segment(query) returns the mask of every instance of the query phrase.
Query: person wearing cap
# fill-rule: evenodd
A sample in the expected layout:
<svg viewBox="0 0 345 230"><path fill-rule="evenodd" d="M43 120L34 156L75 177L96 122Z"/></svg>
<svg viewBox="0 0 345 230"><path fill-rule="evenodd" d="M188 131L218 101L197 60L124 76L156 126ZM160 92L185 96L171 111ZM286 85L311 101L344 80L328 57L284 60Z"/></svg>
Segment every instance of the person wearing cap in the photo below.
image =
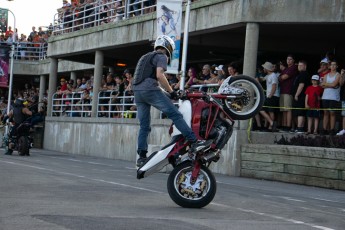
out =
<svg viewBox="0 0 345 230"><path fill-rule="evenodd" d="M320 67L317 72L320 78L319 82L322 83L324 77L330 72L329 65L329 59L326 57L324 58L320 61Z"/></svg>
<svg viewBox="0 0 345 230"><path fill-rule="evenodd" d="M342 130L340 130L337 134L338 136L343 135L345 135L345 69L342 69L341 72L340 84L341 88L340 92L340 96L342 107L341 115L342 117Z"/></svg>
<svg viewBox="0 0 345 230"><path fill-rule="evenodd" d="M336 111L339 107L340 99L340 78L341 78L340 74L337 70L338 66L337 61L333 60L330 64L330 72L324 77L323 81L320 86L324 88L324 91L322 96L322 100L323 116L323 129L322 134L329 134L334 135L338 132L335 131L336 115Z"/></svg>
<svg viewBox="0 0 345 230"><path fill-rule="evenodd" d="M311 81L312 85L308 86L305 92L305 108L308 109L307 112L307 133L305 134L309 134L313 133L315 135L319 134L318 133L318 130L320 114L320 105L321 97L323 92L323 88L319 85L319 76L317 75L313 75L311 79ZM314 124L314 128L312 133L312 128Z"/></svg>
<svg viewBox="0 0 345 230"><path fill-rule="evenodd" d="M293 97L291 94L292 86L295 79L298 73L298 69L296 65L295 64L295 60L294 56L290 54L291 55L288 55L286 60L287 64L287 67L283 70L282 71L278 79L279 80L280 90L280 102L279 104L281 108L280 110L282 113L282 131L288 132L291 128L292 124L292 110L291 112Z"/></svg>
<svg viewBox="0 0 345 230"><path fill-rule="evenodd" d="M265 109L260 111L260 115L262 115L266 120L269 125L268 130L271 131L275 131L274 123L275 119L275 114L276 108L271 108L273 107L277 107L279 106L279 102L278 81L278 77L274 72L274 67L272 63L270 62L266 62L262 65L264 72L265 74L266 72L265 80L266 78L266 97L265 104L266 108ZM260 127L261 124L257 125Z"/></svg>

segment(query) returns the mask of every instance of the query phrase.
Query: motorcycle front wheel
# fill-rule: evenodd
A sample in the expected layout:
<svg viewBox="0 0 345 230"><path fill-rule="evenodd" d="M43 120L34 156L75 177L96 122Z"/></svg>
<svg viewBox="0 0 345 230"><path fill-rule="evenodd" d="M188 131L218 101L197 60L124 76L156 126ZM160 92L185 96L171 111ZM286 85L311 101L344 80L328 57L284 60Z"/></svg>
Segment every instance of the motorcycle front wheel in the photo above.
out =
<svg viewBox="0 0 345 230"><path fill-rule="evenodd" d="M184 162L174 168L170 174L168 178L167 185L169 195L174 202L180 206L186 208L201 208L209 204L213 199L215 195L216 191L216 181L214 176L210 170L206 166L202 165L199 173L195 182L191 183L192 172L193 170L192 164L189 160L188 162Z"/></svg>
<svg viewBox="0 0 345 230"><path fill-rule="evenodd" d="M17 142L17 148L19 155L28 155L29 153L29 142L28 138L24 136L20 136Z"/></svg>
<svg viewBox="0 0 345 230"><path fill-rule="evenodd" d="M254 117L261 109L264 103L264 92L261 85L253 78L248 76L242 75L236 76L231 78L228 83L232 87L238 88L243 90L243 94L235 98L224 99L224 103L226 107L226 111L230 116L232 118L236 120L245 120Z"/></svg>

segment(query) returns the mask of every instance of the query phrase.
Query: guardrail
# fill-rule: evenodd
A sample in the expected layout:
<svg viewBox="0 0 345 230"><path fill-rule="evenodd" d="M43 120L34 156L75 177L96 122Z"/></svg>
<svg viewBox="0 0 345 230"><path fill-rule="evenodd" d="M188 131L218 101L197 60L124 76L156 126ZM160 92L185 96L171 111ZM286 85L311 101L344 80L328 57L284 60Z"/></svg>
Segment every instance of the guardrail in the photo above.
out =
<svg viewBox="0 0 345 230"><path fill-rule="evenodd" d="M58 13L54 17L53 34L56 35L67 33L107 23L117 22L117 21L147 13L153 12L157 4L149 5L151 1L143 0L111 0L109 1L100 3L95 1L91 3L83 4L79 6L64 7L58 10Z"/></svg>
<svg viewBox="0 0 345 230"><path fill-rule="evenodd" d="M31 60L33 61L46 59L47 55L47 51L48 45L47 43L24 42L15 42L14 45L14 59L17 60ZM1 47L2 46L6 46L10 47L12 46L12 42L0 42Z"/></svg>
<svg viewBox="0 0 345 230"><path fill-rule="evenodd" d="M105 91L100 91L98 94L97 113L97 117L118 118L136 118L137 111L136 110L136 106L134 100L134 96L130 95L127 95L127 91L124 92L124 96L115 96L118 92L115 90L109 90ZM53 94L52 104L53 108L52 109L51 116L58 116L81 117L90 117L92 109L92 97L85 98L84 92L73 92L69 93L57 93ZM200 91L205 88L216 87L220 86L217 84L209 84L205 85L194 85L190 87ZM160 120L167 117L160 111ZM178 101L173 101L173 104L178 107L179 104Z"/></svg>

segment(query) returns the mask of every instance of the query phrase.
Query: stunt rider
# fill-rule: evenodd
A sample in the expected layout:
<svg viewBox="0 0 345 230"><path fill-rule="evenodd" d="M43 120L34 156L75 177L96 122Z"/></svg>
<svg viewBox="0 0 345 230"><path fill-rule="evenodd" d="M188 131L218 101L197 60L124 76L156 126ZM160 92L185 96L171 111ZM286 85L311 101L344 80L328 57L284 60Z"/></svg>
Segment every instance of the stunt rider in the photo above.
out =
<svg viewBox="0 0 345 230"><path fill-rule="evenodd" d="M24 122L28 116L32 116L32 112L24 105L28 102L24 102L23 98L19 97L15 100L15 102L12 108L8 113L7 115L8 117L14 124L10 130L9 133L9 138L8 149L5 155L12 155L13 149L13 143L10 142L12 136L15 136L17 133L17 128L18 128L20 124Z"/></svg>
<svg viewBox="0 0 345 230"><path fill-rule="evenodd" d="M159 85L167 91L172 99L178 99L177 93L171 88L165 75L165 71L167 70L167 64L170 64L172 54L175 48L175 43L169 36L161 35L156 40L154 46L154 51L146 54L141 57L138 62L135 70L133 84L133 89L138 116L140 124L138 139L137 153L140 157L137 161L137 166L140 167L146 162L148 145L147 140L151 130L150 123L150 110L152 106L163 112L165 114L172 120L177 128L187 140L193 144L191 146L194 151L199 151L207 147L205 141L201 140L197 140L196 136L184 120L182 115L175 106L170 99L161 89Z"/></svg>

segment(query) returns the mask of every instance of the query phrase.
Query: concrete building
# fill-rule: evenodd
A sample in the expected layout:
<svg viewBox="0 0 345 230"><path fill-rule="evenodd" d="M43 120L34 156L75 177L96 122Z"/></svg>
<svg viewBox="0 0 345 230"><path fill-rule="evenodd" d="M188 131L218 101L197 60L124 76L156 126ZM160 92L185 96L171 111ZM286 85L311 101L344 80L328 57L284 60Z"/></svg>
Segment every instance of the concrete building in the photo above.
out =
<svg viewBox="0 0 345 230"><path fill-rule="evenodd" d="M340 62L344 61L345 45L344 19L345 5L344 0L203 0L194 2L191 6L188 57L187 65L208 64L226 64L233 60L243 60L243 73L250 76L255 76L258 63L262 63L267 60L276 60L285 59L287 54L292 53L299 58L308 60L311 70L317 68L321 59L330 51L334 52ZM111 68L122 71L116 67L116 62L124 62L131 68L135 67L136 62L141 55L152 49L151 43L155 40L156 30L156 14L152 13L69 33L50 37L48 45L48 55L49 59L35 63L15 62L14 76L27 75L40 76L41 89L49 88L48 100L50 104L57 85L58 76L62 74L75 78L77 73L81 71L89 71L95 78L94 95L97 95L101 80L103 73ZM135 145L138 128L138 121L134 119L109 119L96 117L96 104L93 103L92 118L50 117L51 107L48 106L48 115L45 125L44 148L52 150L89 155L93 155L134 161L136 149ZM245 131L240 129L235 131L229 143L227 148L223 150L224 162L218 166L217 172L232 175L239 175L239 146L248 141ZM169 139L166 130L171 121L161 120L153 120L153 130L150 136L150 144L159 145L166 143ZM97 104L97 96L92 100Z"/></svg>

